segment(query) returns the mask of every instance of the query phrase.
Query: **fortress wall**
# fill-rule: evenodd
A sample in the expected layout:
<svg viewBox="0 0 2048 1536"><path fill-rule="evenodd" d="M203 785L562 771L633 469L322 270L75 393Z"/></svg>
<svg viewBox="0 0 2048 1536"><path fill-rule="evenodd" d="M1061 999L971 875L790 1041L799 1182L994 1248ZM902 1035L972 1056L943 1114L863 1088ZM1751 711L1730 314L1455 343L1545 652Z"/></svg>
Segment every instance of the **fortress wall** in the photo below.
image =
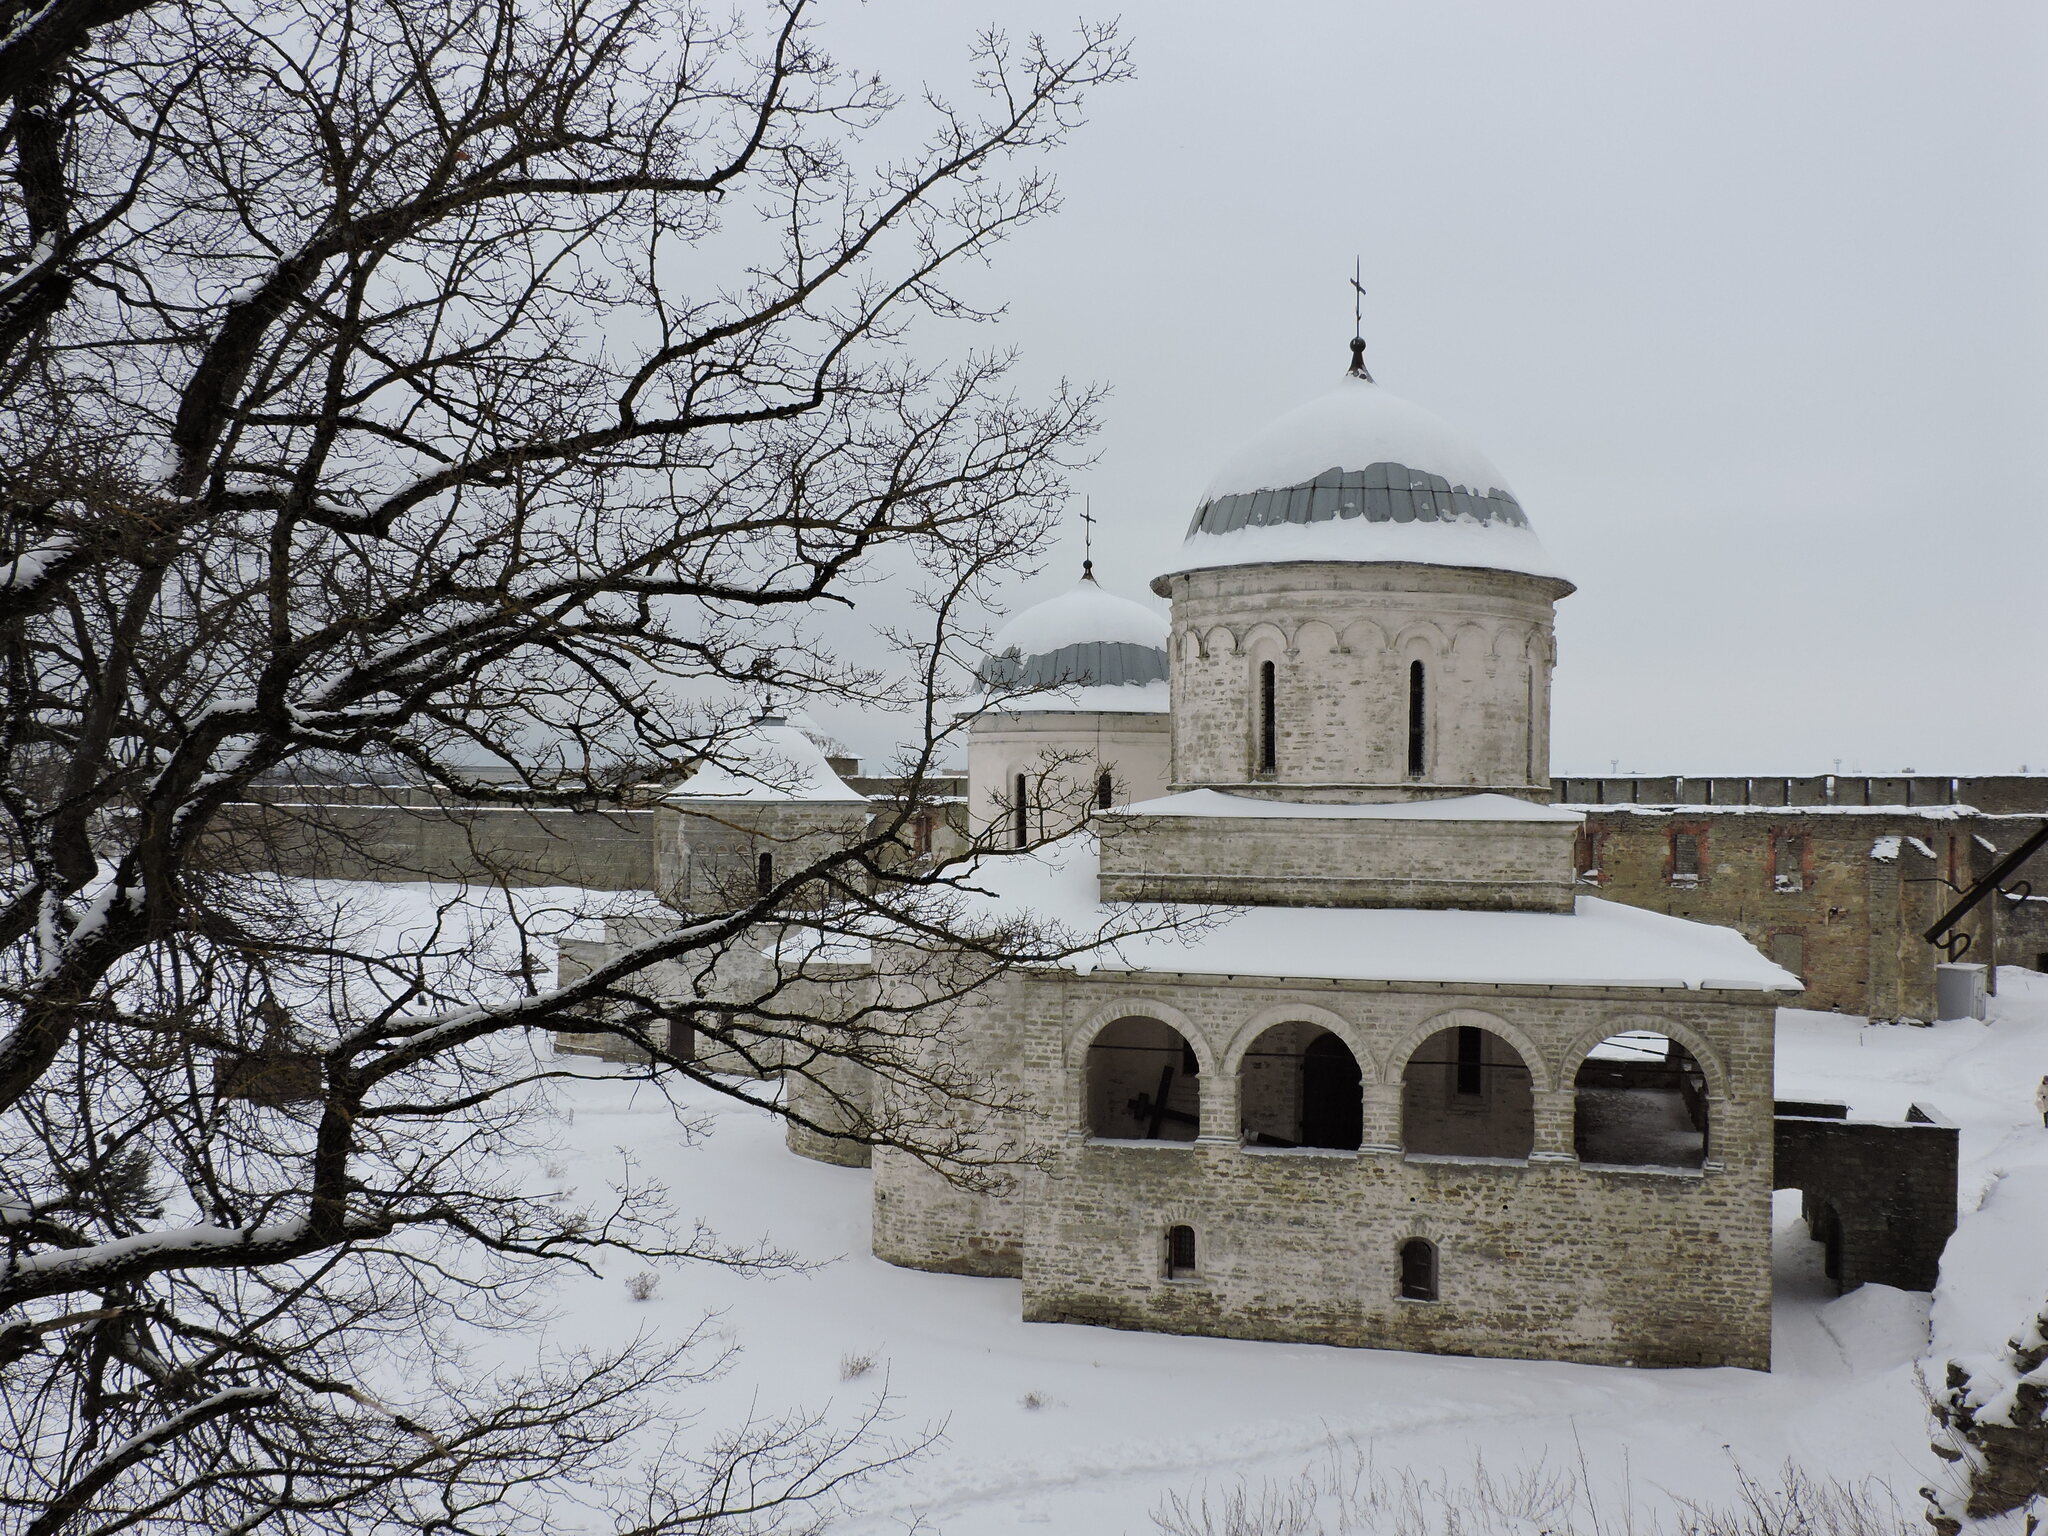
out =
<svg viewBox="0 0 2048 1536"><path fill-rule="evenodd" d="M653 812L642 810L533 810L514 807L280 802L249 802L226 806L207 849L213 862L300 877L402 882L433 881L504 884L516 887L570 885L612 890L648 889L654 882Z"/></svg>
<svg viewBox="0 0 2048 1536"><path fill-rule="evenodd" d="M1946 956L1923 940L1923 932L1971 885L2039 824L2034 818L1994 818L1935 808L1924 814L1882 809L1737 808L1604 806L1581 802L1597 874L1581 876L1581 888L1612 900L1735 928L1759 948L1799 972L1809 988L1797 1006L1891 1018L1930 1020L1935 1015L1934 966ZM1974 937L1969 959L2035 966L2048 948L2048 904L1993 899L1969 914L1961 928ZM1671 838L1682 831L1698 838L1701 870L1692 884L1673 879ZM1786 834L1804 837L1807 855L1801 871L1778 869ZM1872 857L1880 841L1897 844L1890 859ZM2029 864L2048 871L2048 858L2038 854Z"/></svg>

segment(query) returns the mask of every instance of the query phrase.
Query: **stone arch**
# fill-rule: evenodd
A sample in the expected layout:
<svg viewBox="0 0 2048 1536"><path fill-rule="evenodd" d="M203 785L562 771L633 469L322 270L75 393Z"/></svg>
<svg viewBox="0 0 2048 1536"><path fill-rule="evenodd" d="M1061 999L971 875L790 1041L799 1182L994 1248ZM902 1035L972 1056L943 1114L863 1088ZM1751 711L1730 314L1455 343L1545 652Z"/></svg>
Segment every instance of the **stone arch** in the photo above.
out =
<svg viewBox="0 0 2048 1536"><path fill-rule="evenodd" d="M1453 1009L1428 1021L1406 1041L1401 1060L1401 1145L1405 1155L1467 1157L1527 1160L1535 1150L1536 1094L1545 1069L1540 1055L1533 1055L1521 1031L1501 1032L1505 1021L1476 1009Z"/></svg>
<svg viewBox="0 0 2048 1536"><path fill-rule="evenodd" d="M1379 1081L1386 1083L1402 1082L1409 1059L1423 1042L1442 1030L1462 1026L1480 1027L1504 1040L1516 1050L1531 1073L1531 1089L1538 1093L1550 1091L1554 1086L1549 1063L1528 1033L1502 1016L1473 1008L1455 1008L1427 1017L1398 1038L1382 1057ZM1598 1037L1604 1039L1613 1029ZM1587 1048L1598 1043L1596 1038Z"/></svg>
<svg viewBox="0 0 2048 1536"><path fill-rule="evenodd" d="M1086 1134L1100 1138L1193 1143L1200 1135L1206 1077L1192 1035L1148 1013L1125 1011L1093 1032L1082 1052L1077 1077L1079 1126Z"/></svg>
<svg viewBox="0 0 2048 1536"><path fill-rule="evenodd" d="M1230 626L1217 624L1202 632L1200 644L1204 658L1215 659L1240 655L1239 638Z"/></svg>
<svg viewBox="0 0 2048 1536"><path fill-rule="evenodd" d="M1320 642L1322 651L1334 653L1341 649L1341 640L1337 627L1325 620L1312 618L1303 621L1296 628L1291 649L1302 652L1312 640Z"/></svg>
<svg viewBox="0 0 2048 1536"><path fill-rule="evenodd" d="M1364 1141L1364 1068L1359 1054L1343 1034L1294 1016L1268 1023L1237 1056L1238 1124L1246 1145L1269 1148L1309 1148L1357 1152Z"/></svg>
<svg viewBox="0 0 2048 1536"><path fill-rule="evenodd" d="M1388 647L1404 661L1419 656L1425 660L1445 658L1450 652L1450 641L1441 627L1431 620L1414 620L1402 628L1393 638Z"/></svg>
<svg viewBox="0 0 2048 1536"><path fill-rule="evenodd" d="M1190 664L1206 658L1201 634L1190 628L1182 632L1178 644L1183 664Z"/></svg>
<svg viewBox="0 0 2048 1536"><path fill-rule="evenodd" d="M1346 622L1340 632L1341 643L1348 649L1353 651L1376 652L1387 650L1390 642L1387 630L1377 622L1366 618L1355 618Z"/></svg>
<svg viewBox="0 0 2048 1536"><path fill-rule="evenodd" d="M1271 621L1261 621L1252 625L1238 641L1238 651L1240 655L1249 656L1259 649L1262 641L1270 641L1278 654L1285 654L1293 648L1285 631L1278 624Z"/></svg>
<svg viewBox="0 0 2048 1536"><path fill-rule="evenodd" d="M1220 1052L1216 1071L1220 1074L1235 1074L1240 1071L1245 1051L1268 1029L1277 1024L1294 1022L1312 1024L1338 1036L1358 1059L1366 1084L1380 1082L1376 1062L1367 1049L1362 1032L1350 1021L1327 1009L1308 1004L1277 1004L1258 1011L1236 1027Z"/></svg>
<svg viewBox="0 0 2048 1536"><path fill-rule="evenodd" d="M1193 1047L1203 1075L1214 1074L1222 1070L1201 1031L1187 1015L1159 998L1141 995L1125 998L1105 1005L1067 1033L1063 1050L1065 1066L1070 1070L1085 1064L1085 1052L1096 1036L1111 1023L1127 1017L1149 1017L1172 1026Z"/></svg>
<svg viewBox="0 0 2048 1536"><path fill-rule="evenodd" d="M1540 666L1554 665L1555 657L1554 639L1548 630L1540 626L1531 626L1524 649L1528 659Z"/></svg>
<svg viewBox="0 0 2048 1536"><path fill-rule="evenodd" d="M1590 1052L1606 1039L1632 1031L1648 1031L1664 1035L1682 1044L1702 1070L1709 1102L1724 1102L1728 1094L1726 1065L1711 1042L1688 1024L1650 1014L1627 1013L1590 1025L1569 1042L1557 1064L1556 1083L1570 1086Z"/></svg>
<svg viewBox="0 0 2048 1536"><path fill-rule="evenodd" d="M1464 657L1483 657L1492 655L1494 637L1485 626L1476 621L1468 619L1458 622L1452 630L1447 648L1449 653Z"/></svg>

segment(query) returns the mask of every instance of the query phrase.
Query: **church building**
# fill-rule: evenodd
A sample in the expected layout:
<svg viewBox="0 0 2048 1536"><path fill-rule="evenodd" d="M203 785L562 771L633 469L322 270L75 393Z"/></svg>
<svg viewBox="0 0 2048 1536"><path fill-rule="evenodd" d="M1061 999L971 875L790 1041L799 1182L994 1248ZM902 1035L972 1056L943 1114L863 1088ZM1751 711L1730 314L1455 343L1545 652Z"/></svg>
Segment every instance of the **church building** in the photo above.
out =
<svg viewBox="0 0 2048 1536"><path fill-rule="evenodd" d="M1171 604L1169 625L1093 580L1020 615L995 638L968 747L973 823L993 851L1087 819L1084 829L1033 851L982 854L972 880L991 914L1027 910L1085 932L1131 909L1186 920L1065 963L1001 975L966 1003L951 1039L1017 1106L970 1129L1032 1153L1032 1166L1002 1193L962 1192L901 1153L874 1155L874 1251L889 1262L931 1270L1020 1277L1026 1317L1185 1333L1616 1364L1769 1366L1773 1015L1800 983L1731 930L1600 900L1574 879L1582 814L1552 805L1548 757L1553 605L1573 592L1498 469L1443 421L1371 380L1360 343L1336 389L1281 418L1224 462L1154 590Z"/></svg>

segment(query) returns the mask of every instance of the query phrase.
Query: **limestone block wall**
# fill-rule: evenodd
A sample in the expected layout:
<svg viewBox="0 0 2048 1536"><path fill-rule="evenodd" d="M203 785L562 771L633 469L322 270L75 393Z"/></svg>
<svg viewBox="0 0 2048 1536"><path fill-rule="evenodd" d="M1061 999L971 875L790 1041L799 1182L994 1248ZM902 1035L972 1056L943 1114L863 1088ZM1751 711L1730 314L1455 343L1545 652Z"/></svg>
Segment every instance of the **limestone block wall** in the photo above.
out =
<svg viewBox="0 0 2048 1536"><path fill-rule="evenodd" d="M1021 711L979 716L971 726L968 747L968 822L970 835L1010 841L1009 828L1014 811L1016 775L1026 775L1029 789L1027 820L1031 839L1053 836L1084 821L1096 804L1099 774L1110 772L1115 803L1129 804L1168 793L1171 746L1171 719L1164 713L1124 713Z"/></svg>
<svg viewBox="0 0 2048 1536"><path fill-rule="evenodd" d="M1101 892L1111 900L1209 901L1246 904L1431 908L1456 907L1571 912L1575 894L1571 866L1577 827L1572 823L1390 820L1357 818L1164 816L1112 815L1102 817Z"/></svg>
<svg viewBox="0 0 2048 1536"><path fill-rule="evenodd" d="M1024 1090L1035 1111L1000 1127L1046 1163L1004 1197L966 1196L884 1154L876 1159L876 1253L894 1262L966 1273L1022 1273L1026 1317L1235 1336L1606 1363L1767 1366L1769 1360L1772 999L1739 993L1273 982L1100 973L1012 976L987 989L971 1039ZM1710 1154L1698 1171L1582 1167L1573 1151L1573 1081L1579 1064L1598 1041L1631 1028L1677 1037L1700 1062L1707 1084ZM1528 1068L1530 1157L1442 1157L1403 1152L1403 1083L1408 1057L1441 1030L1466 1024L1498 1036ZM1351 1048L1363 1072L1364 1146L1356 1153L1245 1148L1237 1071L1245 1053L1275 1022L1327 1028ZM1126 1016L1169 1022L1195 1052L1201 1137L1192 1143L1094 1139L1086 1131L1085 1060L1096 1032ZM1398 1298L1397 1249L1417 1235L1438 1245L1442 1298L1420 1303ZM1196 1229L1198 1275L1166 1279L1164 1234L1174 1224Z"/></svg>
<svg viewBox="0 0 2048 1536"><path fill-rule="evenodd" d="M790 1151L813 1160L844 1166L867 1167L871 1162L871 1149L866 1143L834 1136L831 1132L855 1129L865 1120L874 1094L872 1074L859 1064L843 1060L820 1061L803 1074L792 1074L787 1080L791 1117L786 1123L785 1140Z"/></svg>
<svg viewBox="0 0 2048 1536"><path fill-rule="evenodd" d="M864 801L779 801L726 804L678 799L656 808L652 836L657 887L664 899L684 910L716 910L744 904L756 895L760 857L769 856L776 871L789 872L859 840L867 827L871 807Z"/></svg>
<svg viewBox="0 0 2048 1536"><path fill-rule="evenodd" d="M1168 578L1172 604L1173 779L1176 786L1242 787L1297 798L1393 798L1490 789L1547 799L1553 603L1572 589L1566 582L1512 574L1422 566L1305 563L1200 570ZM1425 669L1424 772L1414 777L1408 770L1410 665L1419 660ZM1272 771L1260 768L1260 667L1275 664L1277 747Z"/></svg>
<svg viewBox="0 0 2048 1536"><path fill-rule="evenodd" d="M872 1239L875 1256L905 1267L951 1273L1015 1278L1021 1271L1025 1205L1041 1180L1021 1161L991 1189L966 1190L899 1150L878 1147L874 1155ZM942 1039L932 1042L956 1066L974 1075L986 1087L988 1101L1014 1106L1003 1111L958 1111L964 1129L985 1145L1021 1158L1033 1139L1028 1123L1035 1113L1017 1033L1017 1020L1043 993L1010 974L969 995L956 1010ZM910 1106L931 1112L938 1106ZM878 1097L889 1091L878 1083Z"/></svg>

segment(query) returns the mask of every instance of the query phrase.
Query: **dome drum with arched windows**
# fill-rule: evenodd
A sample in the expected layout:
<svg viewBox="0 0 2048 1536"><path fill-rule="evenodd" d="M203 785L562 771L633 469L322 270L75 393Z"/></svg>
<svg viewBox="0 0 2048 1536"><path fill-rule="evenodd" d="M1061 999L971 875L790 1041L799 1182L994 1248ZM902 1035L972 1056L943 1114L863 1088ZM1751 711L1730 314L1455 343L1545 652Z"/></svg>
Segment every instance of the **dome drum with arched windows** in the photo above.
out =
<svg viewBox="0 0 2048 1536"><path fill-rule="evenodd" d="M1172 602L1176 787L1321 801L1407 799L1490 793L1546 799L1554 602L1572 591L1498 468L1437 417L1356 373L1330 392L1282 416L1230 458L1210 481L1171 570L1152 585Z"/></svg>

